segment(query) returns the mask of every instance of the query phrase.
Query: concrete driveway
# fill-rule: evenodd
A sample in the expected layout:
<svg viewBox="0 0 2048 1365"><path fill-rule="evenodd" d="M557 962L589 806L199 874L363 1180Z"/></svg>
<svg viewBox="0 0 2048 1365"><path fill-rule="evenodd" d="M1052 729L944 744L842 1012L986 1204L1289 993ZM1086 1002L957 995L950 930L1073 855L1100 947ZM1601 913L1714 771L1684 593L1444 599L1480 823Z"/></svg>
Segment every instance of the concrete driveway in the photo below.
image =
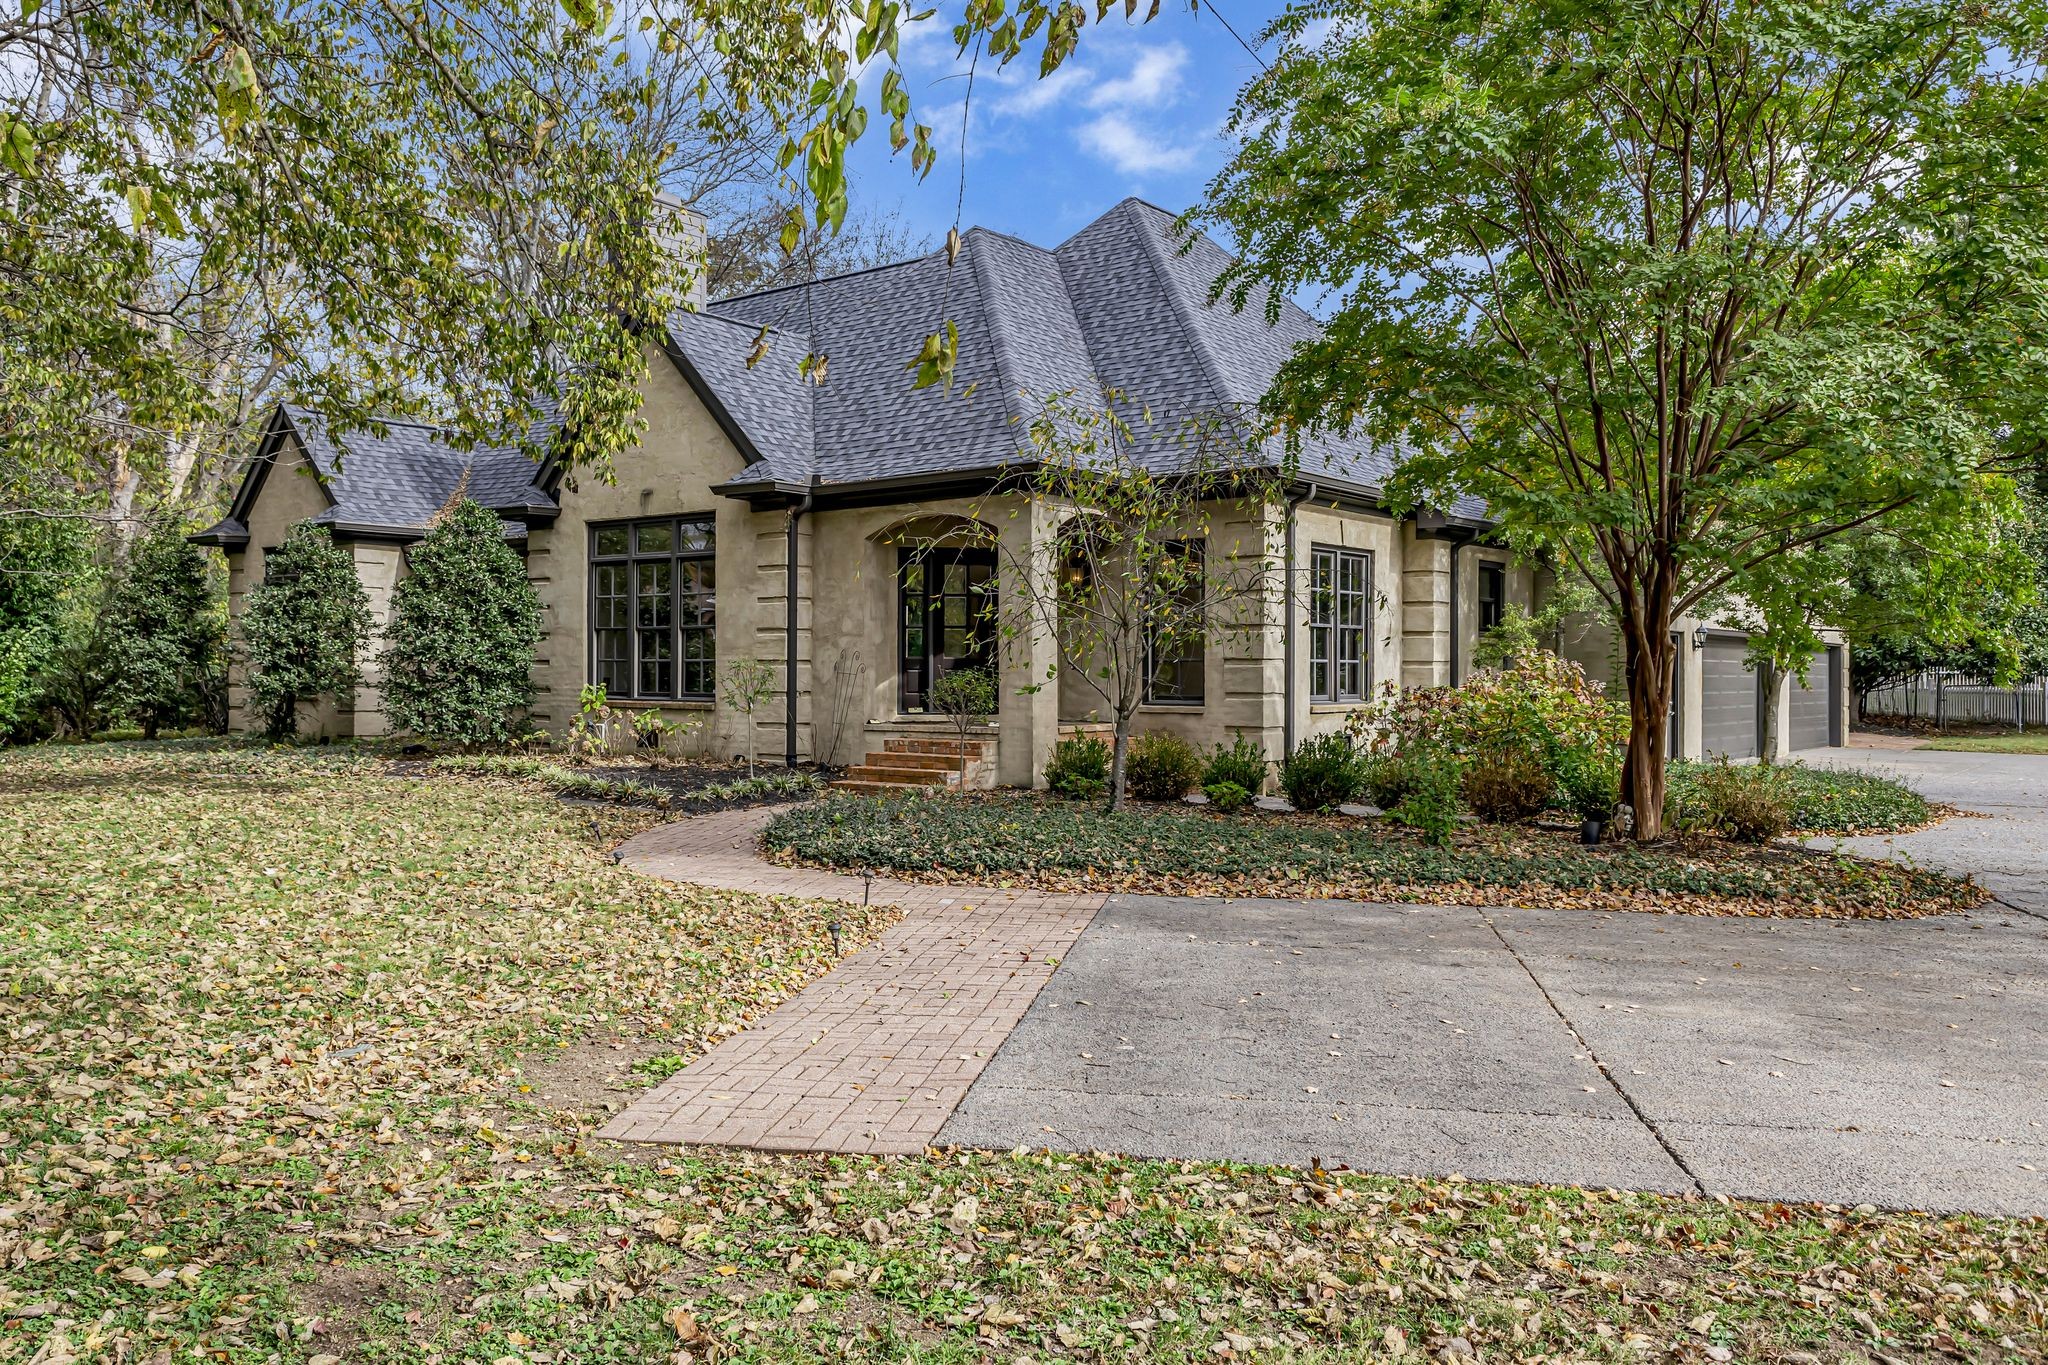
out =
<svg viewBox="0 0 2048 1365"><path fill-rule="evenodd" d="M1974 875L2007 905L2048 917L2048 756L1925 750L1819 749L1795 756L1814 765L1862 768L1902 778L1928 797L1977 813L1913 834L1844 840L1845 845L1869 856L1906 855L1925 865Z"/></svg>
<svg viewBox="0 0 2048 1365"><path fill-rule="evenodd" d="M2006 910L1898 923L1726 920L1646 914L1112 897L939 1134L947 1144L1117 1150L1141 1155L1348 1165L1360 1169L1935 1209L2048 1214L2048 922Z"/></svg>

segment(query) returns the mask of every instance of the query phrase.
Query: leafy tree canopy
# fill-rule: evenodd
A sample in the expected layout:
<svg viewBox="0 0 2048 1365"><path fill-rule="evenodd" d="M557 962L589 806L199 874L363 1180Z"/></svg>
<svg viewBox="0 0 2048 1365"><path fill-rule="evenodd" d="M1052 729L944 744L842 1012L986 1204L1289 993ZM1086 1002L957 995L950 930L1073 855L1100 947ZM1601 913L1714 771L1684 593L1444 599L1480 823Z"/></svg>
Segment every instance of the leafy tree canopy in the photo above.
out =
<svg viewBox="0 0 2048 1365"><path fill-rule="evenodd" d="M1520 539L1549 546L1580 566L1620 623L1633 718L1627 787L1642 838L1658 834L1673 617L1729 592L1761 599L1791 556L1863 527L1922 528L2011 509L2010 468L2042 452L2048 381L2048 208L2037 10L2013 3L1707 0L1519 0L1484 8L1435 0L1365 0L1309 45L1326 7L1296 7L1274 25L1282 55L1242 96L1234 118L1245 145L1213 186L1209 211L1246 249L1223 287L1237 302L1319 286L1335 295L1329 328L1285 366L1268 402L1274 415L1297 426L1356 425L1405 448L1394 497L1438 504L1476 493Z"/></svg>
<svg viewBox="0 0 2048 1365"><path fill-rule="evenodd" d="M159 529L138 546L117 578L108 605L107 643L111 693L115 703L142 725L144 737L154 739L162 724L203 712L208 687L220 659L225 627L223 606L214 589L209 556L185 539L182 526L170 525Z"/></svg>

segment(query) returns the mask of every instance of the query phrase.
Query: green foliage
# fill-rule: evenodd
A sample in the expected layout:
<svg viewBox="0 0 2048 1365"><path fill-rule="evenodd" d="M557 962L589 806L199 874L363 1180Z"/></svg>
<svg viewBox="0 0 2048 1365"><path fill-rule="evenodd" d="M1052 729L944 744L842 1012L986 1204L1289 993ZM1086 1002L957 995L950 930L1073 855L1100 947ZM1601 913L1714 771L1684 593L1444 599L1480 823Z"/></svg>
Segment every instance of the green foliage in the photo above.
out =
<svg viewBox="0 0 2048 1365"><path fill-rule="evenodd" d="M1388 812L1393 819L1416 829L1438 847L1449 847L1458 824L1469 765L1457 755L1444 749L1426 749L1411 758L1413 765L1408 789L1399 804Z"/></svg>
<svg viewBox="0 0 2048 1365"><path fill-rule="evenodd" d="M1344 732L1329 732L1303 739L1279 766L1278 783L1291 804L1299 811L1326 811L1356 800L1364 790L1366 770L1365 756Z"/></svg>
<svg viewBox="0 0 2048 1365"><path fill-rule="evenodd" d="M1721 782L1743 783L1743 774L1754 773L1766 794L1784 807L1786 825L1791 831L1812 834L1851 834L1884 832L1918 827L1932 818L1933 810L1925 798L1898 779L1871 772L1794 763L1770 765L1767 777L1761 767L1735 767L1723 764L1674 763L1669 798L1679 822L1689 828L1716 828L1714 784ZM1735 776L1723 777L1724 767Z"/></svg>
<svg viewBox="0 0 2048 1365"><path fill-rule="evenodd" d="M820 779L811 773L787 771L771 773L693 787L677 794L657 784L636 779L601 776L536 758L507 755L447 755L434 759L429 766L436 772L534 782L561 796L667 809L677 805L726 805L764 800L809 797L823 788Z"/></svg>
<svg viewBox="0 0 2048 1365"><path fill-rule="evenodd" d="M1523 820L1548 808L1558 787L1558 777L1543 746L1529 741L1486 745L1475 752L1463 770L1463 796L1473 813L1484 821L1509 822Z"/></svg>
<svg viewBox="0 0 2048 1365"><path fill-rule="evenodd" d="M307 521L292 525L280 547L265 556L263 581L250 590L241 620L250 702L271 740L296 736L299 704L327 695L350 702L360 681L360 657L368 641L371 625L367 599L349 552L336 545L326 529Z"/></svg>
<svg viewBox="0 0 2048 1365"><path fill-rule="evenodd" d="M856 796L836 793L778 815L764 832L764 843L805 863L972 880L1008 875L1063 888L1118 888L1206 894L1244 894L1258 888L1298 897L1306 886L1365 899L1461 903L1643 906L1646 900L1693 910L1692 898L1735 900L1791 914L1834 913L1889 915L1924 895L1933 909L1973 903L1978 894L1956 879L1906 865L1785 855L1708 840L1705 847L1579 846L1575 836L1514 829L1447 847L1370 821L1312 821L1285 816L1228 822L1194 807L1147 807L1113 811L1025 797ZM1434 791L1455 804L1457 771L1448 764ZM1420 829L1442 828L1433 817L1417 811Z"/></svg>
<svg viewBox="0 0 2048 1365"><path fill-rule="evenodd" d="M1390 748L1366 751L1363 763L1363 792L1368 800L1383 811L1391 811L1401 803L1415 783L1418 763L1413 751Z"/></svg>
<svg viewBox="0 0 2048 1365"><path fill-rule="evenodd" d="M1203 791L1211 807L1220 813L1232 813L1252 805L1253 794L1237 782L1224 780L1206 783L1203 787Z"/></svg>
<svg viewBox="0 0 2048 1365"><path fill-rule="evenodd" d="M1764 764L1736 765L1723 760L1700 766L1692 775L1678 818L1678 827L1708 830L1740 842L1762 843L1786 834L1792 825L1792 794L1784 766Z"/></svg>
<svg viewBox="0 0 2048 1365"><path fill-rule="evenodd" d="M1201 756L1188 741L1171 731L1151 731L1136 737L1126 758L1126 780L1132 794L1142 800L1173 801L1181 799L1201 781L1203 766Z"/></svg>
<svg viewBox="0 0 2048 1365"><path fill-rule="evenodd" d="M1099 797L1107 792L1112 754L1110 746L1097 736L1081 735L1057 741L1046 768L1047 785L1056 795L1085 800Z"/></svg>
<svg viewBox="0 0 2048 1365"><path fill-rule="evenodd" d="M1789 634L1811 620L1829 569L1817 548L1868 527L1919 540L2013 505L2007 470L2048 443L2048 179L2012 188L2002 167L2036 164L2046 91L2038 64L2005 56L2039 48L2046 19L2036 7L1917 1L1716 8L1659 0L1618 9L1513 1L1484 14L1423 0L1368 0L1326 28L1326 10L1296 5L1272 25L1276 58L1241 94L1231 123L1242 144L1213 187L1207 216L1243 248L1218 290L1240 306L1323 289L1341 300L1319 336L1295 348L1264 403L1268 417L1300 431L1355 424L1404 456L1388 492L1397 505L1449 506L1457 496L1482 496L1518 547L1546 546L1587 574L1619 627L1630 694L1628 785L1641 839L1656 836L1664 775L1653 757L1678 616L1737 593Z"/></svg>
<svg viewBox="0 0 2048 1365"><path fill-rule="evenodd" d="M0 518L0 740L29 738L39 729L38 705L42 673L63 637L69 602L95 589L90 541L83 522L53 518Z"/></svg>
<svg viewBox="0 0 2048 1365"><path fill-rule="evenodd" d="M542 630L540 603L521 560L505 542L501 519L493 512L466 498L442 514L428 534L406 552L410 572L395 587L382 657L382 689L386 714L393 727L428 738L473 743L505 742L514 736L517 716L531 702L533 661Z"/></svg>
<svg viewBox="0 0 2048 1365"><path fill-rule="evenodd" d="M1576 749L1565 752L1557 773L1560 796L1580 820L1606 821L1612 818L1620 797L1620 767L1617 755L1595 749Z"/></svg>
<svg viewBox="0 0 2048 1365"><path fill-rule="evenodd" d="M1238 730L1228 746L1219 743L1204 761L1200 779L1205 788L1211 784L1226 783L1235 784L1246 792L1255 794L1264 788L1267 777L1268 765L1263 748Z"/></svg>
<svg viewBox="0 0 2048 1365"><path fill-rule="evenodd" d="M180 527L173 523L139 541L116 580L108 606L107 642L111 701L140 725L145 739L155 739L160 728L206 718L208 693L219 688L215 676L225 669L225 604L207 555L186 540Z"/></svg>
<svg viewBox="0 0 2048 1365"><path fill-rule="evenodd" d="M928 700L933 709L957 720L969 721L994 715L998 709L997 691L994 680L987 671L973 668L955 668L935 680L929 689Z"/></svg>

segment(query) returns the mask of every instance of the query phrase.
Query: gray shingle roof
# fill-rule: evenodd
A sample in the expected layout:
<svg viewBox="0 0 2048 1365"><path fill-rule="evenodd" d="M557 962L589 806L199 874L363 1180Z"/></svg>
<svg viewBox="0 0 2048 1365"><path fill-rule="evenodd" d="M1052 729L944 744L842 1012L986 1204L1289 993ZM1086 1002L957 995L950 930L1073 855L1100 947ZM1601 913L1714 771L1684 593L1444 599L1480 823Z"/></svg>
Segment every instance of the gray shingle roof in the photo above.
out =
<svg viewBox="0 0 2048 1365"><path fill-rule="evenodd" d="M444 429L416 422L388 420L383 435L361 430L336 438L317 414L295 405L280 405L278 417L298 441L319 475L330 506L312 520L333 527L405 536L423 534L467 476L466 496L506 516L507 536L522 537L526 529L518 514L546 514L558 510L554 499L535 482L541 468L518 447L460 450L448 443ZM248 473L232 514L197 538L212 543L246 542L248 533L243 520L254 477L269 452L268 442ZM544 444L560 423L551 407L532 429L535 444Z"/></svg>
<svg viewBox="0 0 2048 1365"><path fill-rule="evenodd" d="M1199 233L1183 248L1172 214L1140 200L1127 199L1053 249L980 228L966 232L956 266L939 251L901 264L712 302L709 316L791 330L789 342L732 387L733 394L780 387L808 348L829 356L827 383L799 388L810 400L811 422L781 407L750 422L740 409L761 407L751 396L726 402L764 462L735 483L812 481L830 485L989 468L1029 455L1025 421L1053 394L1086 403L1108 386L1127 395L1139 456L1157 468L1185 458L1181 434L1190 421L1236 420L1243 434L1260 399L1296 343L1316 337L1320 325L1290 300L1282 300L1278 325L1267 326L1260 297L1241 312L1208 300L1210 287L1231 259L1216 243ZM1393 470L1391 454L1362 437L1316 434L1303 442L1301 474L1378 490ZM961 332L953 391L913 389L904 362L949 317ZM716 334L694 320L673 337L714 388ZM1277 463L1282 449L1274 438L1267 451Z"/></svg>

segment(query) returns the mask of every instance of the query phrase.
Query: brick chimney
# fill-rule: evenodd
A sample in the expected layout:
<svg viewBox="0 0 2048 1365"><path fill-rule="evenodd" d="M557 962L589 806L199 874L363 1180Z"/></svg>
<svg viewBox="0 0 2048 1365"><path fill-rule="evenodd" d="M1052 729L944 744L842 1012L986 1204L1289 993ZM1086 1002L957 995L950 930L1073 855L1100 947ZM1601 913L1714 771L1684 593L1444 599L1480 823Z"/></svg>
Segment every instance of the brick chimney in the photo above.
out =
<svg viewBox="0 0 2048 1365"><path fill-rule="evenodd" d="M708 303L707 246L707 222L704 216L673 195L664 191L656 191L653 196L656 210L652 228L656 241L665 249L689 261L693 269L693 278L685 299L688 304L701 309Z"/></svg>

